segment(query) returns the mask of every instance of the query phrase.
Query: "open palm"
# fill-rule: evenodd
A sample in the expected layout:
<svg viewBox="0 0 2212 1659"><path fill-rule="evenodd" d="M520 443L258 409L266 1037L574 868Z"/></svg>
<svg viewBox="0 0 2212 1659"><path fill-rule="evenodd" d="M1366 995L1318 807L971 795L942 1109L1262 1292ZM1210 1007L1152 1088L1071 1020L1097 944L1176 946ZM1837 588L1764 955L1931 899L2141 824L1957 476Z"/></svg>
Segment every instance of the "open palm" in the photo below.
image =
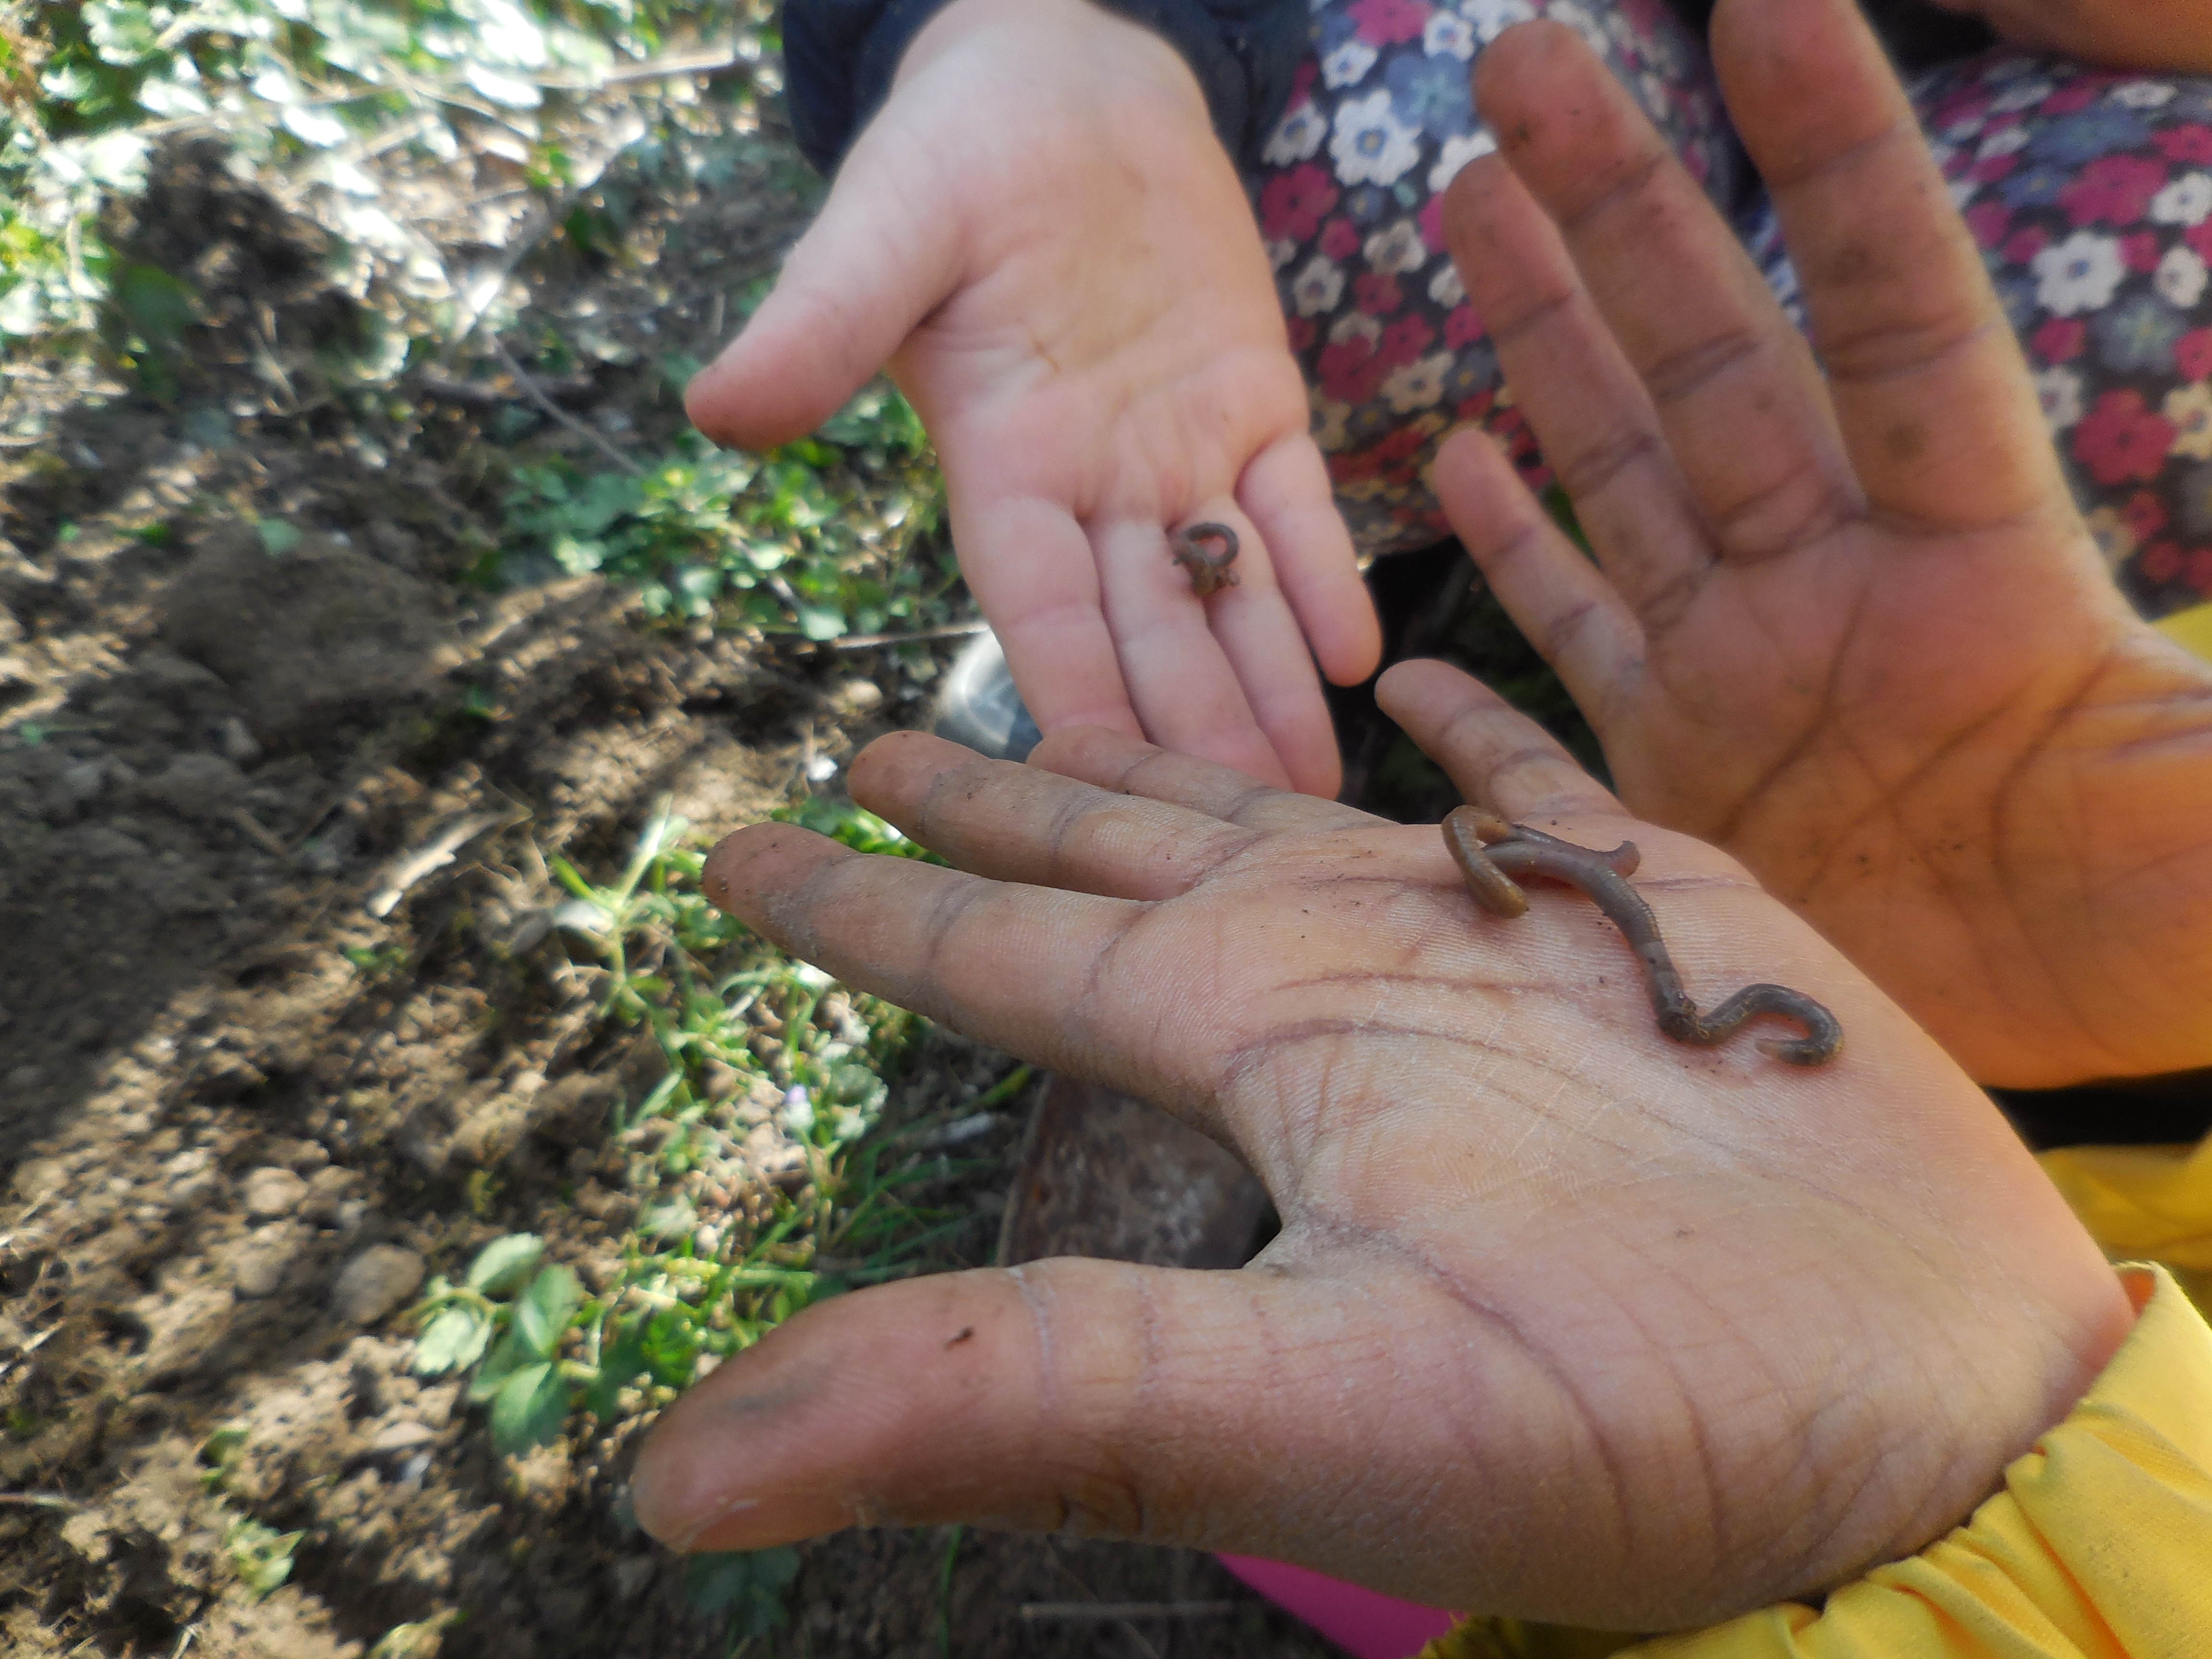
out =
<svg viewBox="0 0 2212 1659"><path fill-rule="evenodd" d="M1632 821L1525 720L1462 680L1472 708L1439 757L1472 774L1484 753L1546 757L1480 778L1487 796L1516 817L1540 781L1547 830L1589 845L1641 844L1638 878L1696 994L1773 978L1816 994L1843 1020L1844 1054L1815 1072L1780 1063L1746 1041L1698 1050L1658 1035L1622 939L1578 896L1539 888L1528 916L1505 921L1476 908L1434 827L1400 827L1097 729L1049 737L1029 768L986 761L921 733L882 738L854 765L853 793L959 866L860 856L794 827L762 824L726 840L708 864L707 892L781 943L856 984L1034 1060L1159 1101L1235 1148L1269 1188L1284 1230L1249 1268L1208 1273L1063 1259L869 1290L806 1311L690 1392L660 1423L636 1477L639 1516L682 1547L757 1547L854 1524L957 1521L1129 1536L1293 1559L1433 1602L1632 1629L1692 1624L1842 1579L1953 1524L2087 1382L2128 1322L2113 1276L1993 1109L1914 1024L1722 854Z"/></svg>
<svg viewBox="0 0 2212 1659"><path fill-rule="evenodd" d="M932 433L946 474L958 558L1041 727L1103 724L1325 795L1335 793L1339 762L1313 664L1349 682L1372 672L1377 633L1327 479L1255 224L1192 75L1167 43L1080 0L958 0L915 39L885 106L854 144L824 210L747 330L690 388L693 418L714 438L754 447L806 431L887 362ZM1243 541L1238 585L1202 602L1168 554L1168 532L1201 520L1230 523Z"/></svg>
<svg viewBox="0 0 2212 1659"><path fill-rule="evenodd" d="M1444 222L1470 292L1598 556L1595 568L1552 527L1486 444L1457 439L1438 460L1438 493L1503 601L1559 670L1603 743L1623 798L1638 812L1726 848L1837 943L1984 1081L2029 1087L2212 1063L2212 672L2134 618L2109 580L2067 492L2020 354L1905 98L1856 14L1833 6L1733 4L1717 15L1714 51L1732 114L1777 198L1814 324L1811 351L1658 137L1569 30L1516 29L1478 65L1479 98L1504 149L1455 181ZM1401 695L1385 703L1417 733L1452 718L1454 700Z"/></svg>

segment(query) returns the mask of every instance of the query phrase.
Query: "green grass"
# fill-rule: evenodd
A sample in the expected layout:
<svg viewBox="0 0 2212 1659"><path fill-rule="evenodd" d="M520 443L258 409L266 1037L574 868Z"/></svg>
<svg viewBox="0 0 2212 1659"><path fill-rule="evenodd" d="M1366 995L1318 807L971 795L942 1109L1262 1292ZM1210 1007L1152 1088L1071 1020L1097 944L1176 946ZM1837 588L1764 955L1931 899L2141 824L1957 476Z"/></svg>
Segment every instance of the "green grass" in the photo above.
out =
<svg viewBox="0 0 2212 1659"><path fill-rule="evenodd" d="M571 895L560 926L598 961L599 1018L649 1032L666 1063L661 1079L639 1101L617 1109L610 1129L620 1139L652 1127L652 1176L637 1222L620 1241L621 1270L596 1296L532 1233L507 1234L482 1249L459 1277L434 1279L418 1307L417 1372L467 1376L469 1399L487 1409L494 1446L514 1453L554 1439L579 1411L604 1421L665 1401L692 1382L703 1359L726 1358L815 1300L917 1271L932 1246L969 1218L914 1201L908 1190L958 1169L915 1146L935 1122L884 1123L890 1082L926 1029L917 1016L838 985L818 969L788 957L710 906L697 888L704 854L686 844L687 824L662 806L647 823L625 869L598 884L558 858L550 866ZM819 828L861 851L927 857L873 814L816 800L782 815ZM735 1155L748 1128L772 1120L788 1162L782 1182L763 1182ZM684 1187L696 1171L745 1182L754 1203L703 1218ZM1014 1066L999 1085L961 1109L988 1109L1018 1093L1028 1071Z"/></svg>
<svg viewBox="0 0 2212 1659"><path fill-rule="evenodd" d="M817 969L788 957L710 906L697 888L703 857L664 803L646 825L627 864L610 882L595 883L562 859L548 865L571 896L559 925L598 962L599 1019L649 1031L666 1064L661 1079L638 1102L615 1109L609 1129L619 1139L650 1126L657 1139L642 1211L619 1242L620 1271L596 1295L532 1232L507 1233L480 1249L459 1276L433 1278L416 1309L417 1373L462 1376L498 1452L522 1454L592 1419L603 1425L665 1403L692 1384L706 1363L738 1352L798 1310L847 1290L925 1270L933 1247L972 1221L967 1212L919 1203L914 1190L963 1169L921 1144L941 1119L886 1123L890 1084L927 1028L916 1016L841 986ZM735 1646L777 1627L797 1559L792 1550L696 1557L687 1573L687 1595L699 1612L720 1618ZM765 1100L795 1163L783 1182L744 1170L750 1201L704 1219L682 1188L694 1171L738 1170L731 1155ZM933 859L882 820L853 805L811 799L779 814L870 854ZM994 1086L957 1109L963 1115L1006 1104L1028 1084L1029 1067L1012 1065Z"/></svg>
<svg viewBox="0 0 2212 1659"><path fill-rule="evenodd" d="M941 483L920 420L897 392L880 381L866 388L813 436L759 455L717 450L695 433L683 434L672 452L639 471L586 468L563 456L526 462L514 470L501 542L473 574L488 586L558 572L603 574L637 586L651 615L705 618L819 641L945 621L956 575L948 560L916 556L941 516Z"/></svg>
<svg viewBox="0 0 2212 1659"><path fill-rule="evenodd" d="M197 297L176 275L125 260L101 239L110 207L142 189L154 146L164 137L213 137L258 166L313 173L326 157L344 167L362 149L402 143L428 160L454 154L468 136L464 111L487 111L534 137L524 174L537 188L560 189L574 167L563 147L564 118L611 70L692 36L748 35L756 50L776 43L763 6L685 0L526 0L494 7L481 0L234 0L182 5L174 0L27 0L0 25L0 338L106 334L125 351L158 346L193 319Z"/></svg>

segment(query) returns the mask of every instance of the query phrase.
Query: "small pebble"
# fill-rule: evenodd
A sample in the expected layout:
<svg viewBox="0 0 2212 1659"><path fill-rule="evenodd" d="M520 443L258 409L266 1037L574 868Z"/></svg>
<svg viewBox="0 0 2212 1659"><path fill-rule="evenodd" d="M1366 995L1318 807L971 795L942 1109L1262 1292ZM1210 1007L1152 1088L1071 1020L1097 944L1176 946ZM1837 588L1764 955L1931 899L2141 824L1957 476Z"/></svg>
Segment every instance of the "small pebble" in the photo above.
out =
<svg viewBox="0 0 2212 1659"><path fill-rule="evenodd" d="M16 1167L12 1183L15 1197L27 1202L35 1202L53 1197L66 1189L71 1178L67 1165L55 1158L30 1159ZM17 1076L10 1075L9 1083L19 1086ZM19 1073L36 1069L24 1066Z"/></svg>
<svg viewBox="0 0 2212 1659"><path fill-rule="evenodd" d="M252 764L262 753L261 745L239 716L232 715L224 718L217 731L216 740L224 757L241 767Z"/></svg>
<svg viewBox="0 0 2212 1659"><path fill-rule="evenodd" d="M357 1179L351 1170L338 1165L330 1165L315 1172L307 1183L302 1212L307 1218L319 1222L335 1222L347 1194Z"/></svg>
<svg viewBox="0 0 2212 1659"><path fill-rule="evenodd" d="M434 1438L434 1431L422 1423L401 1419L388 1425L378 1432L371 1443L370 1450L376 1454L388 1454L408 1450L424 1444Z"/></svg>
<svg viewBox="0 0 2212 1659"><path fill-rule="evenodd" d="M59 787L64 796L76 803L87 803L99 797L107 787L108 769L105 762L99 758L76 763L64 769L59 777Z"/></svg>
<svg viewBox="0 0 2212 1659"><path fill-rule="evenodd" d="M272 1296L281 1286L289 1266L298 1255L298 1242L289 1227L280 1227L252 1237L234 1259L232 1268L233 1287L239 1297L250 1299Z"/></svg>
<svg viewBox="0 0 2212 1659"><path fill-rule="evenodd" d="M377 1323L408 1300L422 1283L427 1267L421 1255L399 1247L386 1244L369 1247L349 1261L339 1275L331 1295L335 1311L345 1322L365 1327Z"/></svg>
<svg viewBox="0 0 2212 1659"><path fill-rule="evenodd" d="M290 1169L271 1166L255 1169L246 1176L241 1198L248 1215L258 1220L268 1220L289 1215L297 1209L308 1193L310 1184Z"/></svg>
<svg viewBox="0 0 2212 1659"><path fill-rule="evenodd" d="M180 756L143 786L143 793L149 799L181 815L192 817L210 817L221 815L237 801L247 782L237 766L220 755L202 752Z"/></svg>

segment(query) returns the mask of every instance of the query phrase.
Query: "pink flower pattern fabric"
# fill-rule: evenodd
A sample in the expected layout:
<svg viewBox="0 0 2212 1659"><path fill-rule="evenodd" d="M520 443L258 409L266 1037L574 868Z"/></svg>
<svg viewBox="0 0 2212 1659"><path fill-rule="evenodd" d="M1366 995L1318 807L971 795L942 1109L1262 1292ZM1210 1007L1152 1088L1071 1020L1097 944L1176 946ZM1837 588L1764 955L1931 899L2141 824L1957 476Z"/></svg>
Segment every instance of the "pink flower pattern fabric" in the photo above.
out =
<svg viewBox="0 0 2212 1659"><path fill-rule="evenodd" d="M1787 306L1796 290L1771 210L1728 130L1704 47L1658 0L1317 0L1314 50L1249 184L1339 499L1361 550L1375 555L1432 544L1450 533L1421 476L1443 433L1469 421L1484 425L1539 489L1550 478L1442 245L1442 191L1465 162L1495 148L1467 91L1471 60L1510 23L1544 15L1577 29L1630 89L1717 204L1735 205L1746 242ZM2036 373L2052 430L2094 532L2131 602L2154 617L2212 597L2212 81L2109 72L2002 49L1919 76L1913 100Z"/></svg>
<svg viewBox="0 0 2212 1659"><path fill-rule="evenodd" d="M1434 544L1450 532L1420 477L1443 433L1468 421L1485 424L1540 488L1547 474L1443 247L1439 220L1443 188L1467 161L1496 148L1472 105L1468 80L1473 58L1510 24L1545 15L1576 28L1611 66L1718 203L1729 203L1743 170L1701 45L1661 0L1321 0L1314 9L1315 50L1266 145L1255 189L1257 213L1340 502L1362 551L1383 553Z"/></svg>
<svg viewBox="0 0 2212 1659"><path fill-rule="evenodd" d="M2212 262L2212 81L2113 73L2002 50L1930 72L1915 85L1916 104L2035 372L2045 413L2091 526L2130 601L2154 617L2212 599L2212 295L2208 295L2208 262Z"/></svg>

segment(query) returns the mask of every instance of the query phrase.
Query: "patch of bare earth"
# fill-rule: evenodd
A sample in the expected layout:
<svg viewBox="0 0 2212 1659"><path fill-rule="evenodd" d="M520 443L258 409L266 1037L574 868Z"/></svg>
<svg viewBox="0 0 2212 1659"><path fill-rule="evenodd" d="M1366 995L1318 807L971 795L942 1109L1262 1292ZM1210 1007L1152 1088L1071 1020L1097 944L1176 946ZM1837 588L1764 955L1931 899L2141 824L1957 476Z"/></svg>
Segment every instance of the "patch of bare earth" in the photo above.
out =
<svg viewBox="0 0 2212 1659"><path fill-rule="evenodd" d="M497 533L485 432L518 399L339 395L314 365L358 328L353 302L325 284L319 234L195 154L170 155L138 217L137 249L218 297L171 385L58 405L52 443L0 459L0 1648L15 1654L361 1659L362 1656L723 1656L731 1637L684 1594L684 1569L627 1522L623 1482L647 1419L590 1426L525 1459L500 1459L453 1380L416 1377L404 1311L428 1273L457 1273L486 1240L528 1229L593 1287L608 1281L652 1134L611 1135L609 1103L651 1086L658 1051L599 1019L589 980L566 962L545 857L611 874L657 799L714 832L786 803L813 757L842 761L878 730L917 720L941 652L842 653L647 626L623 591L588 577L488 596L455 585ZM930 1530L854 1533L805 1547L785 1627L745 1650L760 1655L1321 1655L1323 1646L1260 1607L1207 1559L1176 1551ZM610 337L713 342L732 276L761 269L800 218L764 163L661 209L648 262L539 261L536 319L589 317ZM933 1198L970 1218L939 1249L942 1266L988 1260L1019 1118L1011 1112ZM565 395L605 435L678 418L653 370L617 349L592 358ZM940 1034L893 1085L892 1121L957 1109L1005 1073L1005 1059ZM1024 1617L1025 1606L1170 1602L1180 1618ZM726 1181L694 1194L705 1218L758 1210L761 1193ZM290 1553L289 1578L267 1595L249 1580L256 1549ZM80 398L85 377L56 371L57 397ZM266 524L301 532L274 557Z"/></svg>

